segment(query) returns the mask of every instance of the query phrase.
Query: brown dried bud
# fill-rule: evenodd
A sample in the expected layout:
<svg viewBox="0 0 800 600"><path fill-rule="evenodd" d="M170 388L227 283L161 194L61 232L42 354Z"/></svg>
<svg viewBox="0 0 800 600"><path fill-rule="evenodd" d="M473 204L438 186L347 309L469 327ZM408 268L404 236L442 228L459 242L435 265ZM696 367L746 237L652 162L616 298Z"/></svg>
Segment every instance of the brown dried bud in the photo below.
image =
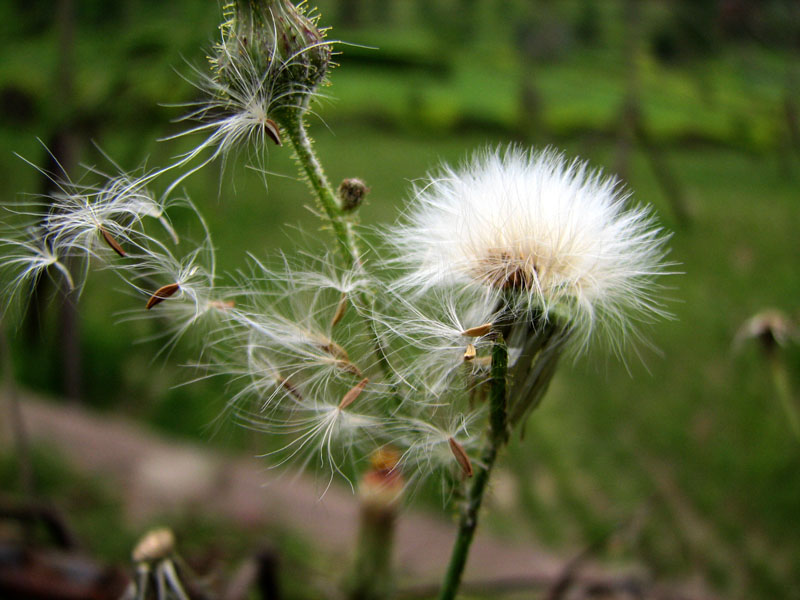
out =
<svg viewBox="0 0 800 600"><path fill-rule="evenodd" d="M361 180L356 178L349 178L343 180L340 184L338 190L338 196L340 200L340 204L343 211L350 212L358 208L362 203L365 197L371 189Z"/></svg>

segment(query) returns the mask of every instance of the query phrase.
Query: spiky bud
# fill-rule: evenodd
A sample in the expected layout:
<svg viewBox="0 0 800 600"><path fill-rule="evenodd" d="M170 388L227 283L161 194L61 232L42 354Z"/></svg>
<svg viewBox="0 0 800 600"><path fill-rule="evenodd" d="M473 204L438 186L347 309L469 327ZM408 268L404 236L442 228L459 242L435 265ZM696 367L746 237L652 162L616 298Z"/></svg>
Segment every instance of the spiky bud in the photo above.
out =
<svg viewBox="0 0 800 600"><path fill-rule="evenodd" d="M225 6L226 21L222 26L222 40L212 61L218 82L234 96L242 94L253 94L255 81L261 89L258 96L269 99L270 116L280 122L286 111L303 110L307 105L309 98L325 79L330 65L331 49L317 25L318 18L307 14L302 6L296 6L286 0L237 0Z"/></svg>

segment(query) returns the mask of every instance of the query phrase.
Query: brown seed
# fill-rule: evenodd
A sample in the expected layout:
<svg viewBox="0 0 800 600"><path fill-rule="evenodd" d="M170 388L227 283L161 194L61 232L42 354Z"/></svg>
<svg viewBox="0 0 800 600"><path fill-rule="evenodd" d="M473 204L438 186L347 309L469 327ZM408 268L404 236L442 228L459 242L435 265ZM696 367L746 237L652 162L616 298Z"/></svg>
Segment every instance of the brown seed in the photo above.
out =
<svg viewBox="0 0 800 600"><path fill-rule="evenodd" d="M467 329L462 332L461 335L467 337L479 337L483 336L487 334L491 331L493 324L491 323L485 323L485 324Z"/></svg>
<svg viewBox="0 0 800 600"><path fill-rule="evenodd" d="M126 253L118 242L100 225L99 231L105 242L121 257L125 257Z"/></svg>
<svg viewBox="0 0 800 600"><path fill-rule="evenodd" d="M151 296L146 305L146 309L150 309L161 302L165 299L170 297L176 293L180 289L180 285L178 283L166 284L160 288Z"/></svg>
<svg viewBox="0 0 800 600"><path fill-rule="evenodd" d="M333 357L345 362L349 362L349 356L345 349L340 345L332 340L325 339L317 344L320 349Z"/></svg>
<svg viewBox="0 0 800 600"><path fill-rule="evenodd" d="M474 345L470 343L467 347L465 352L463 356L463 360L468 362L473 360L476 356L476 349Z"/></svg>
<svg viewBox="0 0 800 600"><path fill-rule="evenodd" d="M303 401L304 399L297 387L286 379L280 376L276 376L276 381L292 396L299 401Z"/></svg>
<svg viewBox="0 0 800 600"><path fill-rule="evenodd" d="M361 393L369 381L369 378L364 378L344 395L339 405L338 406L339 410L343 410L353 403L356 399Z"/></svg>
<svg viewBox="0 0 800 600"><path fill-rule="evenodd" d="M474 473L472 465L466 452L464 449L454 438L450 437L448 441L451 451L462 470L467 477L472 477Z"/></svg>
<svg viewBox="0 0 800 600"><path fill-rule="evenodd" d="M353 363L348 360L339 360L334 364L340 369L353 375L357 377L363 377L363 372Z"/></svg>
<svg viewBox="0 0 800 600"><path fill-rule="evenodd" d="M267 118L263 124L264 129L269 138L278 146L282 146L282 142L278 125L271 119Z"/></svg>
<svg viewBox="0 0 800 600"><path fill-rule="evenodd" d="M343 317L346 311L348 303L348 299L346 294L342 293L340 300L337 306L336 311L332 319L331 323L331 327L335 327L339 323Z"/></svg>
<svg viewBox="0 0 800 600"><path fill-rule="evenodd" d="M336 359L334 363L337 368L352 374L359 378L363 377L363 373L354 363L350 361L347 351L340 345L332 340L326 339L316 344L318 348Z"/></svg>

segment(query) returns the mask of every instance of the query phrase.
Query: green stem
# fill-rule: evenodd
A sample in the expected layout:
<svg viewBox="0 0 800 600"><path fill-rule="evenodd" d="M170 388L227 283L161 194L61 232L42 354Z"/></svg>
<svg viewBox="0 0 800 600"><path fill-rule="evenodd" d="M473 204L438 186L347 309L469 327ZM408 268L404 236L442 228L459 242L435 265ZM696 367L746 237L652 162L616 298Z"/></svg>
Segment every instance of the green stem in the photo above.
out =
<svg viewBox="0 0 800 600"><path fill-rule="evenodd" d="M784 362L778 353L778 349L773 349L769 357L769 361L776 393L780 403L784 411L790 427L795 437L800 439L800 416L794 402L789 376Z"/></svg>
<svg viewBox="0 0 800 600"><path fill-rule="evenodd" d="M385 504L365 502L361 508L359 540L355 567L351 575L350 589L348 593L349 600L384 600L390 597L393 585L391 562L396 514L396 508L391 501Z"/></svg>
<svg viewBox="0 0 800 600"><path fill-rule="evenodd" d="M348 268L360 263L360 254L355 236L350 225L343 212L338 199L325 174L324 170L313 149L312 141L307 133L305 124L300 116L294 116L285 120L284 124L299 164L308 182L317 201L318 208L322 210L332 229L345 263Z"/></svg>
<svg viewBox="0 0 800 600"><path fill-rule="evenodd" d="M315 197L319 209L323 212L329 223L336 239L347 269L361 264L361 255L353 228L341 206L341 204L329 182L322 166L314 151L312 140L308 135L302 116L292 115L281 121L287 132L298 162ZM386 352L377 334L372 332L375 342L375 352L378 363L386 375L392 371L386 357ZM370 290L364 290L356 300L371 314L375 303L374 293Z"/></svg>
<svg viewBox="0 0 800 600"><path fill-rule="evenodd" d="M488 438L481 456L481 463L476 469L475 476L462 511L458 531L445 577L438 598L440 600L453 600L459 588L478 521L478 514L491 472L499 451L508 439L507 420L506 416L508 357L506 345L502 337L495 342L492 353L489 427Z"/></svg>

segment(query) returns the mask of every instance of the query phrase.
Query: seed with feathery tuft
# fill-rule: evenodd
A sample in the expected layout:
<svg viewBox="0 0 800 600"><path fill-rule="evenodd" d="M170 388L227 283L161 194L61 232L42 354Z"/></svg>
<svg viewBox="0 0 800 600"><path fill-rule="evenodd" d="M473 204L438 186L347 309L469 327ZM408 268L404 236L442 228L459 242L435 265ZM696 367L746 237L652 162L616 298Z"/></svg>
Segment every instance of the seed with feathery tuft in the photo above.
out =
<svg viewBox="0 0 800 600"><path fill-rule="evenodd" d="M356 400L369 382L369 378L364 378L344 395L338 406L338 410L344 410Z"/></svg>
<svg viewBox="0 0 800 600"><path fill-rule="evenodd" d="M283 145L278 125L272 119L266 118L263 123L264 130L270 139L279 147Z"/></svg>
<svg viewBox="0 0 800 600"><path fill-rule="evenodd" d="M480 337L486 335L492 330L493 324L491 323L485 323L485 324L467 329L461 332L461 335L465 337Z"/></svg>
<svg viewBox="0 0 800 600"><path fill-rule="evenodd" d="M172 296L180 289L180 285L177 283L171 283L163 286L154 292L146 304L146 309L149 310L166 299Z"/></svg>
<svg viewBox="0 0 800 600"><path fill-rule="evenodd" d="M342 293L342 294L331 322L331 327L335 327L341 320L343 318L346 311L348 302L348 298L346 293Z"/></svg>
<svg viewBox="0 0 800 600"><path fill-rule="evenodd" d="M449 446L451 451L462 470L467 477L472 477L474 473L471 462L467 454L462 445L457 442L454 438L450 437L448 439Z"/></svg>
<svg viewBox="0 0 800 600"><path fill-rule="evenodd" d="M107 230L100 225L99 231L105 242L121 257L125 257L126 253L119 243L106 231Z"/></svg>
<svg viewBox="0 0 800 600"><path fill-rule="evenodd" d="M281 376L276 376L276 380L278 384L286 390L286 392L297 400L301 402L304 400L303 396L300 392L298 388L287 379Z"/></svg>
<svg viewBox="0 0 800 600"><path fill-rule="evenodd" d="M235 300L213 300L208 303L209 307L222 311L226 311L235 307Z"/></svg>

